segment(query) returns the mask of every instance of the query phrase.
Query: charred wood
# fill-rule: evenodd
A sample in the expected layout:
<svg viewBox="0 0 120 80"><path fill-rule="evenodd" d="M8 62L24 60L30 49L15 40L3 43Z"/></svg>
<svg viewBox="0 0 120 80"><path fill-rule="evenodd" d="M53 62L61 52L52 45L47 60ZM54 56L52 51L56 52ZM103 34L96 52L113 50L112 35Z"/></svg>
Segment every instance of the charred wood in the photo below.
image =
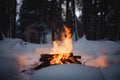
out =
<svg viewBox="0 0 120 80"><path fill-rule="evenodd" d="M41 57L39 61L42 62L42 63L34 68L32 69L36 70L39 69L50 66L55 65L60 65L58 64L50 64L50 61L55 57L53 56L58 56L60 54L41 54ZM69 64L73 63L77 64L81 64L81 62L77 59L81 59L81 56L74 56L73 53L70 53L69 57L67 58L62 58L61 60L63 64Z"/></svg>

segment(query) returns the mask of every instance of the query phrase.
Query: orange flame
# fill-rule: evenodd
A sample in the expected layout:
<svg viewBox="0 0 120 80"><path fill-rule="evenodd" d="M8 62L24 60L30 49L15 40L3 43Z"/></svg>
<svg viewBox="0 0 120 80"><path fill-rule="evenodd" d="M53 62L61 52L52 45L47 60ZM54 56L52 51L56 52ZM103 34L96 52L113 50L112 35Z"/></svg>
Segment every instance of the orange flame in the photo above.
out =
<svg viewBox="0 0 120 80"><path fill-rule="evenodd" d="M68 58L70 54L72 51L72 42L71 29L65 26L64 27L65 32L63 33L62 34L62 41L58 41L58 40L53 41L53 46L51 54L60 54L58 55L54 55L52 61L51 59L50 64L63 64L62 61L62 59L64 59Z"/></svg>

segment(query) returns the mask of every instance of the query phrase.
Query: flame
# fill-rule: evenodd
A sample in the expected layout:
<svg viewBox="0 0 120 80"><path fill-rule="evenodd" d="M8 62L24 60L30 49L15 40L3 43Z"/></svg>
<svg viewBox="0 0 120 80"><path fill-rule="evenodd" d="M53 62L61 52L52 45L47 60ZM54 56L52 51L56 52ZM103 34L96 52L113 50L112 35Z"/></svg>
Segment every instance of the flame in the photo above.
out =
<svg viewBox="0 0 120 80"><path fill-rule="evenodd" d="M53 41L53 46L51 54L60 54L58 55L54 55L52 61L51 59L50 64L63 64L62 61L63 60L69 57L70 54L72 50L72 40L71 29L65 26L64 27L65 32L63 32L61 37L62 39L62 41L58 41L58 40Z"/></svg>

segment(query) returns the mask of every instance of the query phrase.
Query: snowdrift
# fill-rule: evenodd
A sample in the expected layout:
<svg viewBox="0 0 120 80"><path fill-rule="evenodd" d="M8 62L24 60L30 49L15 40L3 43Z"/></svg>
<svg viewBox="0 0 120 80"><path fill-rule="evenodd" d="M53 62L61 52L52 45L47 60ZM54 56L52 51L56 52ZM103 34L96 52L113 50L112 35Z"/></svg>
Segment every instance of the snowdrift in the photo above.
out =
<svg viewBox="0 0 120 80"><path fill-rule="evenodd" d="M84 66L75 64L65 65L67 64L62 65L58 65L54 66L46 67L40 70L36 71L33 72L33 75L24 74L19 72L23 69L28 69L33 66L35 66L34 64L38 62L39 62L40 54L44 54L52 52L51 51L52 46L51 43L45 44L36 44L25 42L22 40L17 38L15 39L9 38L3 39L5 40L0 41L0 79L3 80L45 80L120 80L120 69L119 71L120 63L120 40L119 42L109 41L94 41L86 40L86 38L84 37L75 42L73 42L73 52L75 55L79 55L82 57L80 61L81 61Z"/></svg>
<svg viewBox="0 0 120 80"><path fill-rule="evenodd" d="M62 64L64 65L59 65L48 67L42 69L37 71L32 75L30 80L104 80L104 78L100 70L92 67L88 67L76 64Z"/></svg>

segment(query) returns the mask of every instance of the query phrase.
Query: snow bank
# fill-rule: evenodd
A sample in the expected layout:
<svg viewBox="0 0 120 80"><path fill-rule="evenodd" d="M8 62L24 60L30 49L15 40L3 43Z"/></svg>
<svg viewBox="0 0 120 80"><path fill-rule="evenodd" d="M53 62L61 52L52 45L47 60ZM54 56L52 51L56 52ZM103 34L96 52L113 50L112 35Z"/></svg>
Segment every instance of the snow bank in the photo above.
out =
<svg viewBox="0 0 120 80"><path fill-rule="evenodd" d="M5 58L3 59L4 58L0 58L0 79L3 80L18 80L17 73L18 75L19 69L19 68L14 60Z"/></svg>
<svg viewBox="0 0 120 80"><path fill-rule="evenodd" d="M109 66L103 69L102 71L105 77L105 80L120 80L120 64L116 64Z"/></svg>
<svg viewBox="0 0 120 80"><path fill-rule="evenodd" d="M1 41L0 42L0 57L3 58L14 58L19 65L19 66L23 66L32 64L39 61L40 55L41 54L47 53L50 52L51 46L51 44L43 44L45 45L41 44L35 44L27 42L25 42L22 40L18 38L13 39L11 38L7 38Z"/></svg>
<svg viewBox="0 0 120 80"><path fill-rule="evenodd" d="M92 67L87 67L90 66L99 67L103 68L102 72L104 73L105 79L106 80L119 80L120 78L119 76L120 72L119 68L120 62L120 42L106 41L94 41L86 40L86 38L84 37L75 42L73 42L73 53L76 55L80 55L82 58L79 60L86 66L77 65L73 64L67 65L58 65L44 68L38 71L37 71L32 75L31 80L39 80L37 79L44 80L58 80L56 79L66 80L70 79L71 80L104 80L102 76L101 71L97 69ZM36 44L25 42L23 40L16 38L17 39L7 38L1 41L0 42L0 79L5 80L29 80L30 75L26 75L20 72L21 69L28 68L39 62L40 54L44 54L52 52L51 51L52 46L51 43L45 44Z"/></svg>
<svg viewBox="0 0 120 80"><path fill-rule="evenodd" d="M78 40L78 41L74 43L73 52L74 54L79 55L82 57L81 60L84 65L89 66L101 67L105 67L112 64L120 63L120 44L118 42L110 41L92 41L88 40L84 37Z"/></svg>
<svg viewBox="0 0 120 80"><path fill-rule="evenodd" d="M37 71L31 76L30 80L104 80L104 78L100 70L92 67L88 67L76 64L65 64L61 65L58 65L44 68Z"/></svg>
<svg viewBox="0 0 120 80"><path fill-rule="evenodd" d="M84 37L80 39L74 44L74 48L73 51L74 53L80 55L78 54L83 55L91 55L97 57L101 55L102 54L108 54L112 55L113 53L113 55L118 54L120 54L120 44L116 42L112 41L92 41L88 40Z"/></svg>

